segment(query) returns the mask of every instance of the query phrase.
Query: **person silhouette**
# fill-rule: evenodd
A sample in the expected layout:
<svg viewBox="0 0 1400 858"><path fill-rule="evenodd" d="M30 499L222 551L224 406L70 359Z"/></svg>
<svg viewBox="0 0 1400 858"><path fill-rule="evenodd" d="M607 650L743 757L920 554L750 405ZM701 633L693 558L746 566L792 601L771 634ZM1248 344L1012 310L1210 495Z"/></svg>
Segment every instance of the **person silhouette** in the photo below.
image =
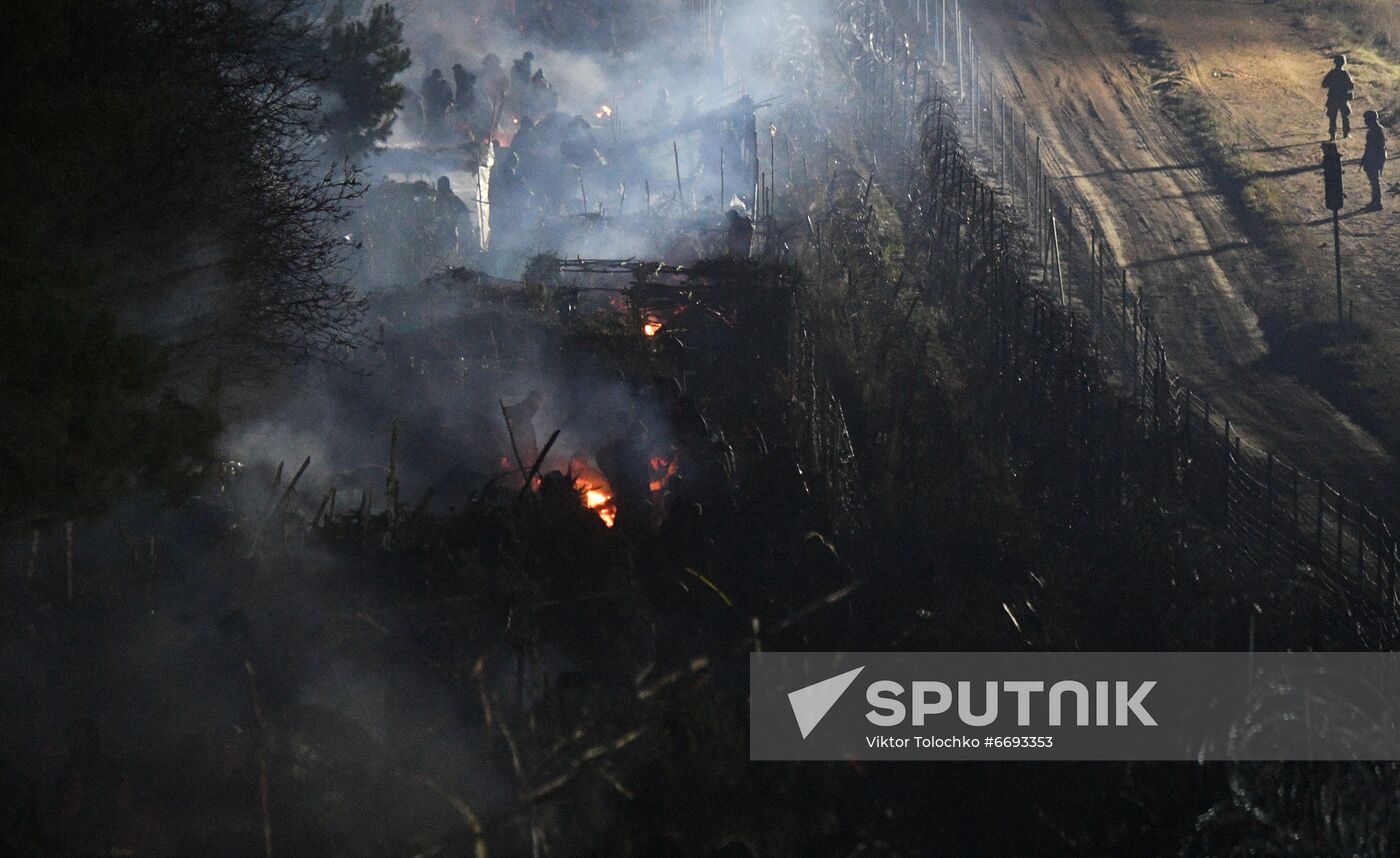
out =
<svg viewBox="0 0 1400 858"><path fill-rule="evenodd" d="M1334 59L1334 68L1325 75L1322 81L1322 88L1327 91L1326 111L1329 121L1329 140L1336 140L1337 122L1339 114L1342 121L1343 139L1350 138L1350 106L1355 86L1353 78L1345 68L1347 61L1345 55L1337 55Z"/></svg>
<svg viewBox="0 0 1400 858"><path fill-rule="evenodd" d="M1367 207L1368 211L1379 211L1383 209L1380 180L1387 160L1386 143L1386 133L1375 110L1367 110L1362 116L1367 129L1365 150L1361 162L1361 167L1369 179L1371 191L1371 201Z"/></svg>

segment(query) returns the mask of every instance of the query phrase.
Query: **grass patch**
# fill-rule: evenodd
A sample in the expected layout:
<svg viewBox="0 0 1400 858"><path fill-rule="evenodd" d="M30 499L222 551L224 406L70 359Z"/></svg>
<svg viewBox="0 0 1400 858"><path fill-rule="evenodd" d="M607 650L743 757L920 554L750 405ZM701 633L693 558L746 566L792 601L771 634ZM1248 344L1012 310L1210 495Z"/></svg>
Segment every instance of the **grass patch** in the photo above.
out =
<svg viewBox="0 0 1400 858"><path fill-rule="evenodd" d="M1337 22L1347 28L1351 39L1359 40L1365 45L1376 50L1394 55L1400 50L1400 6L1392 0L1302 0L1296 3L1299 13Z"/></svg>

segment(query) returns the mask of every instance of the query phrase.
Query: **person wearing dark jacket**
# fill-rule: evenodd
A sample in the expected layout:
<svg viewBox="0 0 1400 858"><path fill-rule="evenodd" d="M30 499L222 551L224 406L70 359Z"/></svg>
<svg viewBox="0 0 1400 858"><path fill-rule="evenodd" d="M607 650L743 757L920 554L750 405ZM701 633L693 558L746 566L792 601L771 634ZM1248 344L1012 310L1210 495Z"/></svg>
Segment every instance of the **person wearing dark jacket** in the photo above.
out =
<svg viewBox="0 0 1400 858"><path fill-rule="evenodd" d="M522 90L527 89L534 74L533 62L534 58L533 52L526 50L520 59L513 61L511 71L511 89Z"/></svg>
<svg viewBox="0 0 1400 858"><path fill-rule="evenodd" d="M1341 115L1344 140L1350 137L1350 102L1353 98L1354 82L1350 74L1346 69L1346 56L1339 55L1334 58L1334 68L1325 75L1322 81L1322 88L1327 91L1326 110L1329 121L1329 139L1336 140L1337 118Z"/></svg>
<svg viewBox="0 0 1400 858"><path fill-rule="evenodd" d="M1373 211L1382 211L1381 186L1380 181L1387 159L1385 130L1379 121L1377 111L1368 110L1362 115L1367 129L1365 150L1360 163L1369 180L1372 195L1368 210Z"/></svg>
<svg viewBox="0 0 1400 858"><path fill-rule="evenodd" d="M729 256L742 259L748 258L751 252L754 228L752 219L741 208L731 208L726 212L727 222L726 247Z"/></svg>
<svg viewBox="0 0 1400 858"><path fill-rule="evenodd" d="M455 87L453 105L460 113L465 113L471 110L474 105L474 87L476 76L468 72L459 62L453 65L452 70Z"/></svg>
<svg viewBox="0 0 1400 858"><path fill-rule="evenodd" d="M428 136L436 137L440 131L445 114L453 99L452 87L443 76L441 70L435 68L425 80L422 92L424 108L424 127Z"/></svg>
<svg viewBox="0 0 1400 858"><path fill-rule="evenodd" d="M517 241L519 231L523 226L531 194L519 172L519 155L510 148L506 150L505 158L494 167L489 189L490 207L489 211L493 243L498 236L510 241Z"/></svg>
<svg viewBox="0 0 1400 858"><path fill-rule="evenodd" d="M437 180L436 192L433 202L434 227L437 249L441 257L455 261L461 252L461 242L459 226L470 212L470 208L452 190L450 179L445 175Z"/></svg>
<svg viewBox="0 0 1400 858"><path fill-rule="evenodd" d="M534 115L545 115L555 112L558 108L559 101L558 96L553 87L546 79L542 69L537 69L531 79L529 88L522 98L523 109L528 110Z"/></svg>

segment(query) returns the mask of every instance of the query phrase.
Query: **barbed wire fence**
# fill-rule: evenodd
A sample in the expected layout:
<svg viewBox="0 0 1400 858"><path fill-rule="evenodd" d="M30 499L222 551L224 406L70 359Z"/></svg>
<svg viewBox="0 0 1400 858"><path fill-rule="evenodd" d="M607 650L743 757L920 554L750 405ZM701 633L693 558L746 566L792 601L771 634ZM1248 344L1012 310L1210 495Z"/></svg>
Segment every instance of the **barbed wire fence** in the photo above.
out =
<svg viewBox="0 0 1400 858"><path fill-rule="evenodd" d="M1395 580L1400 558L1395 529L1377 513L1326 482L1243 439L1230 419L1174 372L1153 317L1067 181L1054 176L1039 138L978 57L978 42L958 0L848 0L838 5L838 28L852 75L864 91L858 100L870 138L884 143L883 163L908 163L909 198L917 221L910 253L971 352L986 360L1007 384L1038 387L1038 413L1002 414L1012 432L1032 431L1075 447L1086 464L1086 490L1115 498L1126 481L1168 488L1235 543L1237 557L1259 568L1304 568L1326 585L1367 644L1389 649L1396 615Z"/></svg>

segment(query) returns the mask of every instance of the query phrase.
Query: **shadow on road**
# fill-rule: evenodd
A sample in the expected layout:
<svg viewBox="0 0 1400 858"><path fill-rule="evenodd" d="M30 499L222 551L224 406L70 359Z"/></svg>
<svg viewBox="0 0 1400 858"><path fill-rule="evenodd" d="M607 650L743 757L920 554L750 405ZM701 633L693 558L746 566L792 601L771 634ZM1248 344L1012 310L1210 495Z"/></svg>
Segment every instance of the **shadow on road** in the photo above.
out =
<svg viewBox="0 0 1400 858"><path fill-rule="evenodd" d="M1138 261L1130 264L1127 268L1134 269L1139 269L1165 263L1212 256L1232 251L1244 249L1251 245L1246 241L1237 241L1213 247L1145 260Z"/></svg>
<svg viewBox="0 0 1400 858"><path fill-rule="evenodd" d="M1352 211L1341 214L1338 219L1341 220L1347 220L1362 215L1376 213L1366 207L1362 207ZM1325 225L1330 223L1332 219L1330 215L1297 224L1298 225L1311 227Z"/></svg>
<svg viewBox="0 0 1400 858"><path fill-rule="evenodd" d="M1171 164L1107 170L1068 175L1064 178L1071 179L1098 178L1112 176L1142 174L1165 172L1180 170L1198 170L1205 166L1201 163L1193 163L1189 164Z"/></svg>

